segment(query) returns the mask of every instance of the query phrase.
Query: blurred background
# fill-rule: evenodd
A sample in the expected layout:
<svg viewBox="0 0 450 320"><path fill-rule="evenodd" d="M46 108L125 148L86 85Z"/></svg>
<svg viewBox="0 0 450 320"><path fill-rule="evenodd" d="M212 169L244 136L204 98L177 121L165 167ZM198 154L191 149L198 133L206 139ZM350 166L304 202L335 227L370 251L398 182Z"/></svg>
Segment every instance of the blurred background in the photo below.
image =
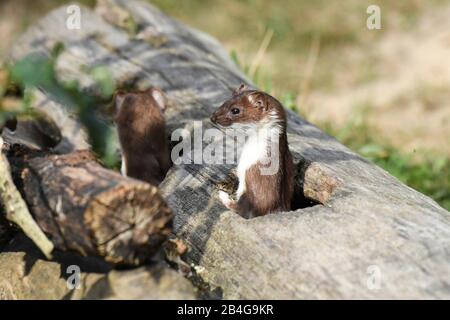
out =
<svg viewBox="0 0 450 320"><path fill-rule="evenodd" d="M187 24L211 34L224 44L233 59L259 87L280 99L285 105L324 130L358 153L379 165L410 186L432 197L450 211L450 0L377 0L312 1L300 0L267 1L209 0L152 0L161 10ZM0 60L4 59L11 43L32 23L51 9L68 2L60 0L0 0ZM376 3L381 9L381 30L370 30L366 27L367 7ZM95 0L81 0L84 5L95 6Z"/></svg>

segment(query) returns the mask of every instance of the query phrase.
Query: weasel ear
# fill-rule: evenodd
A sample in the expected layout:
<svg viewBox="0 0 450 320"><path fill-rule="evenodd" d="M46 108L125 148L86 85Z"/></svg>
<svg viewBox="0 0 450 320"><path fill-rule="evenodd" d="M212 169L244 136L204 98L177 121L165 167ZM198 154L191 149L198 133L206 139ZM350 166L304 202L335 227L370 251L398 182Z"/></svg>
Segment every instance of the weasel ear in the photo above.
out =
<svg viewBox="0 0 450 320"><path fill-rule="evenodd" d="M148 90L151 95L157 104L161 111L165 111L167 104L167 100L166 96L163 91L157 88L152 88Z"/></svg>
<svg viewBox="0 0 450 320"><path fill-rule="evenodd" d="M265 111L269 110L268 109L268 105L265 96L262 92L255 92L247 96L247 98L250 104L255 107L262 109Z"/></svg>
<svg viewBox="0 0 450 320"><path fill-rule="evenodd" d="M114 97L114 116L116 117L119 113L126 97L126 92L123 91L123 90L119 90L115 92Z"/></svg>
<svg viewBox="0 0 450 320"><path fill-rule="evenodd" d="M247 84L246 86L243 82L240 86L233 91L233 96L234 96L238 95L247 90L248 90Z"/></svg>

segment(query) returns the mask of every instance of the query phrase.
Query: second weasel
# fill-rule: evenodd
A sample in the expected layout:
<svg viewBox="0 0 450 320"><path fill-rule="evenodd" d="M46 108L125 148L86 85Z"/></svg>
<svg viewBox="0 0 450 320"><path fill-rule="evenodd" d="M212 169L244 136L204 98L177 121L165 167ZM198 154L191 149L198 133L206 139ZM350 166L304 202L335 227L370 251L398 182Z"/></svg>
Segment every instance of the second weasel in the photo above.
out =
<svg viewBox="0 0 450 320"><path fill-rule="evenodd" d="M144 91L128 92L118 91L115 95L114 101L115 107L115 115L114 119L117 126L122 155L122 174L131 177L145 181L154 185L158 185L164 178L171 165L169 149L166 134L166 127L164 115L163 113L167 104L165 96L161 90L155 88L151 88Z"/></svg>
<svg viewBox="0 0 450 320"><path fill-rule="evenodd" d="M286 131L286 125L287 121L285 112L281 104L273 97L263 92L255 90L249 90L242 84L233 94L232 98L225 102L211 117L212 122L224 127L235 126L241 126L251 130L240 157L237 169L239 184L236 194L236 200L232 200L226 192L220 191L219 196L226 207L236 211L244 217L248 218L276 212L290 210L294 185L293 175L294 169L292 157L288 145ZM275 161L278 165L273 173L264 173L264 168L274 164ZM269 156L270 162L266 161Z"/></svg>

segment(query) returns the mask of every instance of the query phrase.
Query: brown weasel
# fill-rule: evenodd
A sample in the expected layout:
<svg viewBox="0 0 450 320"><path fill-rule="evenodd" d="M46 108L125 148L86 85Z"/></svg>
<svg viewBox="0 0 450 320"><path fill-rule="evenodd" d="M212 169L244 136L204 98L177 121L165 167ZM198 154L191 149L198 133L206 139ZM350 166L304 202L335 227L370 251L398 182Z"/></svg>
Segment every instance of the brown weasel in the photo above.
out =
<svg viewBox="0 0 450 320"><path fill-rule="evenodd" d="M294 179L293 181L294 170L292 157L288 145L286 131L286 115L282 105L273 97L263 92L255 90L249 90L242 84L233 94L232 98L226 101L211 117L212 122L224 127L234 127L243 126L247 129L248 139L244 144L237 168L237 173L239 181L239 185L236 195L236 200L232 200L227 193L221 190L219 196L226 207L235 210L244 217L261 216L270 213L290 210L291 202L293 195ZM263 170L271 166L276 169L271 172Z"/></svg>
<svg viewBox="0 0 450 320"><path fill-rule="evenodd" d="M144 91L128 92L118 91L115 95L115 114L114 119L117 126L122 155L122 174L148 182L154 185L158 185L164 178L171 165L169 149L166 134L166 128L165 119L163 113L167 104L165 96L161 90L155 88L151 88Z"/></svg>

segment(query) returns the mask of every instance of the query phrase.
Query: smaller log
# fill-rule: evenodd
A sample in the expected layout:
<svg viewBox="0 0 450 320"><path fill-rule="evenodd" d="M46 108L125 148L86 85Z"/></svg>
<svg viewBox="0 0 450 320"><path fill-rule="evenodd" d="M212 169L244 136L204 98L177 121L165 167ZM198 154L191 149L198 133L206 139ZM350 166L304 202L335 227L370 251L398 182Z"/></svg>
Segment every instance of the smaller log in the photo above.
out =
<svg viewBox="0 0 450 320"><path fill-rule="evenodd" d="M147 262L158 249L171 231L173 215L156 188L149 184L122 176L116 172L102 168L90 151L85 150L63 155L55 155L26 149L22 146L13 146L8 154L17 185L39 225L46 234L50 236L57 249L64 250L74 250L84 255L103 257L106 261L116 264L138 265Z"/></svg>

